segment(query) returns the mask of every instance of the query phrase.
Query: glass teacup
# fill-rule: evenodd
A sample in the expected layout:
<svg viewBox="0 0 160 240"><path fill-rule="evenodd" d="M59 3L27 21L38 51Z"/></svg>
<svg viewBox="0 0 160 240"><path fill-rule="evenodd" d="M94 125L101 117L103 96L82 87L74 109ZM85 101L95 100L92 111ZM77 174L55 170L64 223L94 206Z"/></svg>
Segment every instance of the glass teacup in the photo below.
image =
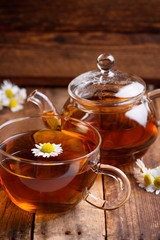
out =
<svg viewBox="0 0 160 240"><path fill-rule="evenodd" d="M105 210L118 208L126 202L130 194L130 184L126 175L120 169L104 164L100 164L100 151L101 137L97 130L87 123L70 117L60 116L50 116L44 115L42 116L26 117L8 121L0 126L0 175L1 183L12 202L24 210L31 212L62 214L70 210L83 199L97 207ZM111 202L97 198L90 193L89 190L95 181L97 174L102 174L111 176L119 181L121 192L117 199Z"/></svg>

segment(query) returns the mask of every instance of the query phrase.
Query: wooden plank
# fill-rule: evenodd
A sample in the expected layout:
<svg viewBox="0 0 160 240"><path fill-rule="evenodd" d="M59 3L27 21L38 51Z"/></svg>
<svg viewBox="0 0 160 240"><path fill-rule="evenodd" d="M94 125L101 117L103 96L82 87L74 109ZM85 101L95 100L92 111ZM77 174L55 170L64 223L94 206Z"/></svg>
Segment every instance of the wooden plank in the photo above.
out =
<svg viewBox="0 0 160 240"><path fill-rule="evenodd" d="M31 234L32 227L33 215L22 210L15 206L9 199L3 190L1 188L0 193L0 239L6 240L8 239L23 240L27 240L31 239L31 238L32 232Z"/></svg>
<svg viewBox="0 0 160 240"><path fill-rule="evenodd" d="M67 0L69 1L61 0L46 0L45 2L41 0L35 1L27 0L29 1L20 1L16 0L12 2L1 0L0 3L0 28L8 31L12 30L25 31L23 30L42 31L88 31L93 31L97 30L123 32L160 32L160 14L159 16L160 8L159 1L157 0L148 1L148 0L131 1L125 0L111 0L113 1L105 0L82 0Z"/></svg>
<svg viewBox="0 0 160 240"><path fill-rule="evenodd" d="M115 68L141 76L147 83L152 83L160 85L160 54L160 34L122 34L98 32L92 33L50 33L20 32L3 32L0 36L0 79L11 78L19 85L32 86L65 86L76 76L90 70L97 69L96 62L97 57L102 53L107 52L112 54L115 58Z"/></svg>
<svg viewBox="0 0 160 240"><path fill-rule="evenodd" d="M64 239L71 240L83 239L92 240L105 240L105 218L104 211L95 208L84 201L83 201L68 213L64 215L54 218L53 214L49 216L40 215L36 215L35 221L34 240L44 240L42 239L53 240L51 239L58 240ZM99 197L103 197L102 185L101 176L99 176L96 182L92 188L92 193Z"/></svg>

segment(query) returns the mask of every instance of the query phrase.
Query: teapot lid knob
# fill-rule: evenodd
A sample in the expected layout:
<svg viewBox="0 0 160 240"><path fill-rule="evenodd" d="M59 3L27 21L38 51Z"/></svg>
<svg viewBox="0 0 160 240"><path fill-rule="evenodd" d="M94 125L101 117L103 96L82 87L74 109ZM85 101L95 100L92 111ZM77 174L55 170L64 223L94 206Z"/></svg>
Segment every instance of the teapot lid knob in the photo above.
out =
<svg viewBox="0 0 160 240"><path fill-rule="evenodd" d="M106 73L107 72L113 67L115 62L114 57L110 54L109 54L103 53L105 54L101 54L97 59L97 65L99 69L100 69L102 74Z"/></svg>

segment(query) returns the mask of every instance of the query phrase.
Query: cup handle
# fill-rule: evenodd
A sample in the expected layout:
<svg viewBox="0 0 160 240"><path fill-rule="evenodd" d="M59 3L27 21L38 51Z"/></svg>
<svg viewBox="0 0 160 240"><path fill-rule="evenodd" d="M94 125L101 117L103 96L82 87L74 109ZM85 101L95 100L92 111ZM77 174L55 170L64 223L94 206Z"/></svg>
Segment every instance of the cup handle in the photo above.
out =
<svg viewBox="0 0 160 240"><path fill-rule="evenodd" d="M129 198L131 190L130 182L126 175L119 169L113 166L108 165L104 164L99 164L97 169L93 171L97 174L99 174L106 175L112 177L118 181L119 183L121 192L119 197L113 201L109 201L98 198L92 194L88 191L86 196L84 197L85 201L94 206L100 209L105 210L112 210L121 207Z"/></svg>

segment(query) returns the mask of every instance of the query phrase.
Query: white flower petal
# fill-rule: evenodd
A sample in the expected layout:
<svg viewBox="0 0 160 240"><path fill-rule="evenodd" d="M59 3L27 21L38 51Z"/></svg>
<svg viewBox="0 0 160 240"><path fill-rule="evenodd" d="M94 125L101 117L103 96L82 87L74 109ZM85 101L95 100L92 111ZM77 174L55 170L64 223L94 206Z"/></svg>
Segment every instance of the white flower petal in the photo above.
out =
<svg viewBox="0 0 160 240"><path fill-rule="evenodd" d="M4 80L2 85L1 86L2 90L5 90L9 88L11 89L12 87L12 82L11 84L10 80Z"/></svg>
<svg viewBox="0 0 160 240"><path fill-rule="evenodd" d="M139 158L136 162L137 166L140 168L141 172L145 172L147 169L144 164L143 161L142 162Z"/></svg>
<svg viewBox="0 0 160 240"><path fill-rule="evenodd" d="M156 193L157 196L160 192L160 190L156 190L155 194Z"/></svg>
<svg viewBox="0 0 160 240"><path fill-rule="evenodd" d="M20 89L18 86L14 85L13 86L12 90L14 95L16 95Z"/></svg>
<svg viewBox="0 0 160 240"><path fill-rule="evenodd" d="M8 107L10 102L10 99L6 98L8 97L3 97L2 102L3 100L3 106Z"/></svg>
<svg viewBox="0 0 160 240"><path fill-rule="evenodd" d="M34 145L38 148L37 150L36 148L37 152L39 148L40 150L42 146L41 142L39 145L37 144Z"/></svg>
<svg viewBox="0 0 160 240"><path fill-rule="evenodd" d="M144 184L140 183L139 186L139 187L144 188L145 188Z"/></svg>
<svg viewBox="0 0 160 240"><path fill-rule="evenodd" d="M19 104L15 107L11 108L10 108L12 112L16 112L23 109L23 106Z"/></svg>
<svg viewBox="0 0 160 240"><path fill-rule="evenodd" d="M154 178L159 177L160 177L160 167L156 167L158 168L152 169L152 175Z"/></svg>
<svg viewBox="0 0 160 240"><path fill-rule="evenodd" d="M19 96L20 102L24 103L24 99L25 100L27 96L26 89L22 88L21 90L20 88L19 94L18 92Z"/></svg>
<svg viewBox="0 0 160 240"><path fill-rule="evenodd" d="M146 191L149 192L154 192L155 190L155 188L152 183L151 185L146 187Z"/></svg>

